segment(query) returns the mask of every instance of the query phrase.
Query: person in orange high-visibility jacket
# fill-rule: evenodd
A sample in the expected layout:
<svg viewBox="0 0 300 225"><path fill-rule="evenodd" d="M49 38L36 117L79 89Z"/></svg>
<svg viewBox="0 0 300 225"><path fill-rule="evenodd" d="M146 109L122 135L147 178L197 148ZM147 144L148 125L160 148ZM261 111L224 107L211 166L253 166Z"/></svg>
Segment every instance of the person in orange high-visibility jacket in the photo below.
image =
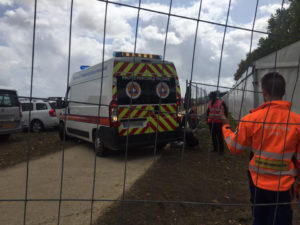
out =
<svg viewBox="0 0 300 225"><path fill-rule="evenodd" d="M213 146L213 152L218 152L219 154L223 154L224 152L224 144L222 131L222 127L223 123L222 116L223 115L227 116L227 108L223 100L217 98L217 92L211 92L209 95L210 101L208 102L207 117L207 123L208 123L212 138Z"/></svg>
<svg viewBox="0 0 300 225"><path fill-rule="evenodd" d="M300 116L291 111L291 103L287 101L283 101L282 98L285 93L285 80L278 72L272 72L265 75L261 80L264 99L265 103L255 109L251 110L251 113L241 119L238 127L234 133L231 130L227 119L224 117L223 131L224 137L229 149L232 154L239 154L248 148L252 150L249 166L249 182L252 204L274 204L272 205L257 206L253 205L252 210L254 218L253 225L288 225L292 224L292 210L290 204L276 204L292 201L293 186L296 179L299 179L300 169ZM296 182L296 190L300 190L300 184Z"/></svg>

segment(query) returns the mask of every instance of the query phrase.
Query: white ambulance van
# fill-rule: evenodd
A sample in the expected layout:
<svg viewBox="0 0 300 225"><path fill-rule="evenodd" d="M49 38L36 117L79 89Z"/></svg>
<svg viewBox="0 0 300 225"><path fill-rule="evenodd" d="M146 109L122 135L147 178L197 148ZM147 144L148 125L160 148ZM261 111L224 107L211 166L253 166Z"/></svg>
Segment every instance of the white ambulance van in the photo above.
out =
<svg viewBox="0 0 300 225"><path fill-rule="evenodd" d="M182 139L180 124L181 118L179 111L181 100L181 96L179 82L175 67L172 62L163 61L159 55L142 54L123 52L114 52L114 57L104 62L88 68L74 74L71 78L69 87L67 92L68 100L66 111L67 115L60 116L60 128L59 130L61 139L71 136L94 143L94 148L98 156L104 156L108 149L113 150L124 149L128 141L128 147L139 146L150 146L155 144L156 133L157 131L157 147L161 148L170 142Z"/></svg>

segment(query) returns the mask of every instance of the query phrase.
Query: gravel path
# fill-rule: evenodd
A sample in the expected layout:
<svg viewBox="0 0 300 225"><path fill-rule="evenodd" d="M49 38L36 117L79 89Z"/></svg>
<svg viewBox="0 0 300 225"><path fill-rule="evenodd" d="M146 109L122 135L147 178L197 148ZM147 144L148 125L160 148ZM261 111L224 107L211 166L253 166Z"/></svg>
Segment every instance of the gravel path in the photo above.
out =
<svg viewBox="0 0 300 225"><path fill-rule="evenodd" d="M68 148L65 152L64 174L63 187L63 198L74 199L90 199L92 195L92 191L94 164L94 155L90 145L86 144L79 144L75 147ZM29 162L28 199L58 199L60 191L61 163L62 158L62 152L57 152ZM108 158L97 158L96 180L95 187L95 199L119 199L122 194L123 189L124 169L124 153L112 153ZM22 163L12 167L0 170L0 199L17 199L24 200L25 193L26 171L26 163ZM26 225L37 224L57 224L58 206L58 201L29 201L27 205ZM61 224L68 224L77 225L89 224L91 203L87 201L64 201L61 205ZM150 150L134 151L129 154L128 158L126 184L127 189L152 165L151 149ZM1 224L5 224L16 225L23 224L24 210L24 201L18 201L8 202L0 201L0 218ZM101 213L111 202L94 202L94 218L96 219Z"/></svg>

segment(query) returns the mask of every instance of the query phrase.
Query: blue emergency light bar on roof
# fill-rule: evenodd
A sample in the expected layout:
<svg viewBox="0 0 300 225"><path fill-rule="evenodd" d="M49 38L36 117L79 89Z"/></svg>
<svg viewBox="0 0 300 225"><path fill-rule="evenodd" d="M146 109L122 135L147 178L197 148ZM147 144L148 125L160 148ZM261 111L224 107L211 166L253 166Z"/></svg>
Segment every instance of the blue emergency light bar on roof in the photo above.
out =
<svg viewBox="0 0 300 225"><path fill-rule="evenodd" d="M83 65L81 66L80 67L81 70L84 70L90 67L88 66Z"/></svg>
<svg viewBox="0 0 300 225"><path fill-rule="evenodd" d="M113 52L113 56L116 57L136 57L143 58L158 59L162 60L162 56L161 55L147 54L136 53L128 52Z"/></svg>

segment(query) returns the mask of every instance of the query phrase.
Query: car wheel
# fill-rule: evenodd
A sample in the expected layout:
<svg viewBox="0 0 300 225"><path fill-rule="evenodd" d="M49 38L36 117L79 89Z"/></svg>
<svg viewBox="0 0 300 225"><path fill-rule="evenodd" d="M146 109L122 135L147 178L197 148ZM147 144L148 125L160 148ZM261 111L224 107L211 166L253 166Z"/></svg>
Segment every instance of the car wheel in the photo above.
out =
<svg viewBox="0 0 300 225"><path fill-rule="evenodd" d="M69 135L68 136L65 130L65 126L63 122L60 122L59 127L59 136L61 141L66 140L68 140L70 138ZM64 136L65 134L65 138Z"/></svg>
<svg viewBox="0 0 300 225"><path fill-rule="evenodd" d="M2 134L4 135L0 135L0 140L3 141L7 141L9 139L10 135L11 134Z"/></svg>
<svg viewBox="0 0 300 225"><path fill-rule="evenodd" d="M103 142L100 136L99 132L95 131L93 137L94 150L97 156L103 157L107 155L108 151L105 147L104 148Z"/></svg>
<svg viewBox="0 0 300 225"><path fill-rule="evenodd" d="M39 120L33 120L31 123L31 128L32 132L41 132L44 128L43 123Z"/></svg>

